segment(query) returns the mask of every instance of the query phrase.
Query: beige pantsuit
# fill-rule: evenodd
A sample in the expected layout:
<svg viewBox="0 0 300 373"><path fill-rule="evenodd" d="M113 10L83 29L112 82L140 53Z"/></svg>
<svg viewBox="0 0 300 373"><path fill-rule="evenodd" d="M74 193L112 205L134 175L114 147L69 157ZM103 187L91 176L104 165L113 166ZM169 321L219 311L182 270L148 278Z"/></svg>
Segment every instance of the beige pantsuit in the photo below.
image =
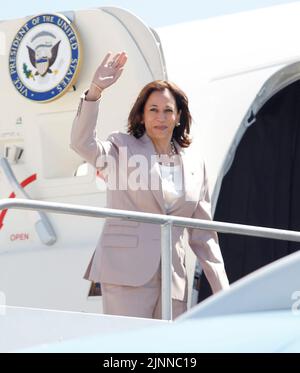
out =
<svg viewBox="0 0 300 373"><path fill-rule="evenodd" d="M108 284L103 283L101 287L103 296L103 307L104 313L113 315L134 316L139 317L161 319L162 313L161 284L161 273L160 268L155 274L150 281L143 285L138 287ZM187 302L174 299L172 301L172 314L174 319L187 310Z"/></svg>
<svg viewBox="0 0 300 373"><path fill-rule="evenodd" d="M96 102L85 101L82 97L73 125L71 136L71 147L84 159L102 172L108 181L107 196L107 207L111 208L162 214L166 214L158 163L154 161L155 151L152 141L145 133L139 140L131 135L118 132L112 133L105 142L97 139L96 125L100 100ZM108 218L106 222L92 258L86 271L85 278L95 282L100 282L104 290L104 307L107 312L137 316L150 317L154 315L158 302L157 290L151 290L151 283L159 271L160 261L160 227L153 224ZM210 203L207 180L203 161L188 157L188 151L174 141L177 151L180 156L183 174L183 195L177 200L169 214L179 216L203 219L211 219ZM228 284L216 232L187 229L189 245L196 255L214 292L227 288ZM186 302L187 277L185 265L185 250L183 242L184 227L172 227L173 248L172 267L172 299L182 302ZM132 164L132 158L140 157L145 172L140 176L138 189L131 187L131 177L136 168ZM136 297L129 299L136 290L140 294ZM117 290L116 285L125 287L122 291ZM111 183L108 178L115 175L115 180Z"/></svg>

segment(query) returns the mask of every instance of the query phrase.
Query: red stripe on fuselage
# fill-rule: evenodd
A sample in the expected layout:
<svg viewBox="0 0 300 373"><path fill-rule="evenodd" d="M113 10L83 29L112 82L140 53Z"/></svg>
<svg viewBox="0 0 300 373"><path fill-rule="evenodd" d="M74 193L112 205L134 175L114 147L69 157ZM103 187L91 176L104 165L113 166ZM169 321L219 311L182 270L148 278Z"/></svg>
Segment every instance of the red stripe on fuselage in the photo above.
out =
<svg viewBox="0 0 300 373"><path fill-rule="evenodd" d="M24 180L20 183L21 187L24 188L29 184L36 180L37 178L37 174L33 174ZM3 222L6 214L7 213L7 209L3 210L2 210L0 214L0 231L3 226ZM15 198L16 196L14 192L12 192L9 196L9 198Z"/></svg>

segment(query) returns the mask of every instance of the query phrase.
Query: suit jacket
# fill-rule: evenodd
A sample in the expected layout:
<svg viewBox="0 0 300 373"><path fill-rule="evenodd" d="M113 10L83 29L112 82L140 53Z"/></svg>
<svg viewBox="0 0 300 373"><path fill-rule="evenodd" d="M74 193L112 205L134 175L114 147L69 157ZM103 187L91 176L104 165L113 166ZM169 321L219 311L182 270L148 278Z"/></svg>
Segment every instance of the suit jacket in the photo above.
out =
<svg viewBox="0 0 300 373"><path fill-rule="evenodd" d="M105 142L97 139L96 129L99 101L95 102L86 101L82 98L73 124L71 136L71 148L92 165L103 172L107 179L108 185L107 192L107 207L112 208L153 213L166 214L158 163L154 161L155 150L151 139L145 134L138 139L131 135L118 132L112 133ZM85 276L90 281L133 286L141 286L150 280L158 269L160 262L161 249L160 242L160 226L156 224L142 223L119 219L107 218L101 235L92 258L88 266ZM176 147L181 159L183 174L183 183L184 193L176 202L169 213L176 216L191 217L202 219L211 219L210 202L207 179L203 160L196 162L188 157L186 149L182 148L175 142ZM196 254L214 292L228 287L228 282L225 270L216 232L187 229L189 245ZM184 227L172 227L173 252L172 265L172 295L174 299L184 300L186 296L187 279L185 265L185 253L183 233ZM142 164L142 169L146 171L138 179L139 187L132 183L135 177L134 173L137 169L137 164L132 163L133 158ZM113 176L113 182L108 180L109 176Z"/></svg>

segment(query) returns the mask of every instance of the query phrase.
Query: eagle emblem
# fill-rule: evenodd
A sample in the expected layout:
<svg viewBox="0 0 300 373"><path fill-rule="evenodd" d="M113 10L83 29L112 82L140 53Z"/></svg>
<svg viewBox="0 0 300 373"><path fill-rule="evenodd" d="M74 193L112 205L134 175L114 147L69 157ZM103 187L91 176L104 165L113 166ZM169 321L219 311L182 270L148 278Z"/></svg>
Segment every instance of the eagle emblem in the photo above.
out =
<svg viewBox="0 0 300 373"><path fill-rule="evenodd" d="M27 45L28 52L29 54L29 58L31 63L37 70L34 75L39 75L43 77L48 73L53 73L51 67L54 63L57 57L59 46L61 41L58 41L53 47L49 47L49 45L45 44L38 45L35 49L33 49Z"/></svg>
<svg viewBox="0 0 300 373"><path fill-rule="evenodd" d="M72 24L71 20L63 15L46 13L34 16L26 21L26 22L17 32L11 44L9 55L9 71L12 82L17 91L26 98L35 102L46 102L54 100L64 94L74 83L76 79L81 57L81 51L77 33Z"/></svg>

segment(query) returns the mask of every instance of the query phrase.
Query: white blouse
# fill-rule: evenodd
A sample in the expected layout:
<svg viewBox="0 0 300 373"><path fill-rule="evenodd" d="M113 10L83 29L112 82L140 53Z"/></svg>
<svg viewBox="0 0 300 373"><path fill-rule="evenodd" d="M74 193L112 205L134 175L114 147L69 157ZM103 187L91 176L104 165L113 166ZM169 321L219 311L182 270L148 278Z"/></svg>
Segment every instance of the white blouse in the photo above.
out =
<svg viewBox="0 0 300 373"><path fill-rule="evenodd" d="M182 166L180 165L171 166L165 165L160 165L160 171L162 182L162 189L166 211L168 214L176 202L183 194Z"/></svg>

